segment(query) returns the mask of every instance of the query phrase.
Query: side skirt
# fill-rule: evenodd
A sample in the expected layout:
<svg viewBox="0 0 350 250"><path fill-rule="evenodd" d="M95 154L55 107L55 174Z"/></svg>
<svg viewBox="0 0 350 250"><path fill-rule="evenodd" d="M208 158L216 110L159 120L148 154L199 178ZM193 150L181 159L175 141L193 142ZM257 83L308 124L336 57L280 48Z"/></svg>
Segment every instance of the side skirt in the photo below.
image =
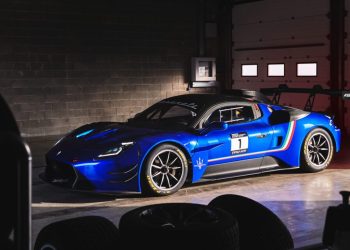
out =
<svg viewBox="0 0 350 250"><path fill-rule="evenodd" d="M208 166L201 180L199 181L204 181L224 179L238 177L253 175L270 172L285 170L292 170L300 168L298 167L290 167L284 164L278 160L272 157L268 156L268 157L259 158L239 161L228 163L214 165Z"/></svg>

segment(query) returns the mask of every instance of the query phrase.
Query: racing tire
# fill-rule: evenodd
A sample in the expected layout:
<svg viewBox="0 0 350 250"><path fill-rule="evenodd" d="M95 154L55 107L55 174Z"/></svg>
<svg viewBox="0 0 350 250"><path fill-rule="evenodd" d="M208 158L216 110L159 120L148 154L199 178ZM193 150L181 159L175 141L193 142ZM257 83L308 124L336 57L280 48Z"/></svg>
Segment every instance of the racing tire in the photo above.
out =
<svg viewBox="0 0 350 250"><path fill-rule="evenodd" d="M116 246L120 245L119 231L113 223L103 217L95 216L86 216L77 218L65 220L53 223L47 226L41 230L37 238L34 248L34 250L108 250L117 250Z"/></svg>
<svg viewBox="0 0 350 250"><path fill-rule="evenodd" d="M293 240L289 231L283 223L274 213L264 206L255 201L245 197L237 195L222 195L212 200L208 205L209 207L222 209L228 212L236 218L239 226L239 236L240 250L262 249L277 250L285 250L294 248Z"/></svg>
<svg viewBox="0 0 350 250"><path fill-rule="evenodd" d="M159 204L140 207L128 212L121 217L119 225L121 236L123 240L125 249L161 249L174 250L182 249L221 250L235 250L239 249L238 234L238 225L236 220L228 213L220 209L212 208L204 205L187 203L170 203L168 204Z"/></svg>
<svg viewBox="0 0 350 250"><path fill-rule="evenodd" d="M328 167L333 157L334 151L333 141L331 137L328 132L321 128L317 128L308 133L304 141L303 146L301 150L301 169L306 172L318 172L323 170Z"/></svg>
<svg viewBox="0 0 350 250"><path fill-rule="evenodd" d="M142 178L143 188L142 186L143 193L158 196L170 195L178 191L182 187L186 180L188 172L188 162L186 157L182 150L175 146L171 144L162 144L154 149L148 156L145 162Z"/></svg>

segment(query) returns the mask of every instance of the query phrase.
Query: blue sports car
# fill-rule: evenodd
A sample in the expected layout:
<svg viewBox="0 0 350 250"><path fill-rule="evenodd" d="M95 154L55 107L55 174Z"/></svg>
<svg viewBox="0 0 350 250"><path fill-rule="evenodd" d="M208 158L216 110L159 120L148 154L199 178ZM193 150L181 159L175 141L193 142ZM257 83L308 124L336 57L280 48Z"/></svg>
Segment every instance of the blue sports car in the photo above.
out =
<svg viewBox="0 0 350 250"><path fill-rule="evenodd" d="M331 162L334 153L340 150L340 131L329 116L318 113L305 111L294 108L275 105L242 97L214 94L188 94L165 99L153 105L124 123L110 122L102 122L87 124L73 131L56 143L46 156L47 164L43 178L51 183L77 190L89 190L97 192L137 192L146 192L155 195L168 195L177 191L187 182L191 183L203 181L229 178L279 170L301 168L309 173L324 170Z"/></svg>

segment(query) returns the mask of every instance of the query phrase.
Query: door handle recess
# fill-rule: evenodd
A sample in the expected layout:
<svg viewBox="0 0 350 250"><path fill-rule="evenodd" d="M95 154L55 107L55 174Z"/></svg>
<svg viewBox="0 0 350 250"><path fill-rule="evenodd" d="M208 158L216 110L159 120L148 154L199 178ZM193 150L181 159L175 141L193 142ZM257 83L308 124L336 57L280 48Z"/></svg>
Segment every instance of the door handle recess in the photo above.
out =
<svg viewBox="0 0 350 250"><path fill-rule="evenodd" d="M266 133L262 133L256 136L258 138L263 138L267 137L268 134Z"/></svg>

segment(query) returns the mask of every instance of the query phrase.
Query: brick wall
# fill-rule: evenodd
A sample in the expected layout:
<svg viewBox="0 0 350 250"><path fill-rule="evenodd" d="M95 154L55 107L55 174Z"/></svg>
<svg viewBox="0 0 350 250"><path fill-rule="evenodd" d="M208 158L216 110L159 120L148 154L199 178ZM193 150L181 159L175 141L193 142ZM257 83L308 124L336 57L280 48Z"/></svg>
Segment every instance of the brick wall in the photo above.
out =
<svg viewBox="0 0 350 250"><path fill-rule="evenodd" d="M33 0L15 0L0 2L0 93L5 97L14 113L24 136L36 136L62 134L85 123L108 120L123 121L157 101L170 96L185 93L189 79L190 58L196 55L197 50L196 23L196 1L177 0L115 1L109 0L91 1Z"/></svg>

